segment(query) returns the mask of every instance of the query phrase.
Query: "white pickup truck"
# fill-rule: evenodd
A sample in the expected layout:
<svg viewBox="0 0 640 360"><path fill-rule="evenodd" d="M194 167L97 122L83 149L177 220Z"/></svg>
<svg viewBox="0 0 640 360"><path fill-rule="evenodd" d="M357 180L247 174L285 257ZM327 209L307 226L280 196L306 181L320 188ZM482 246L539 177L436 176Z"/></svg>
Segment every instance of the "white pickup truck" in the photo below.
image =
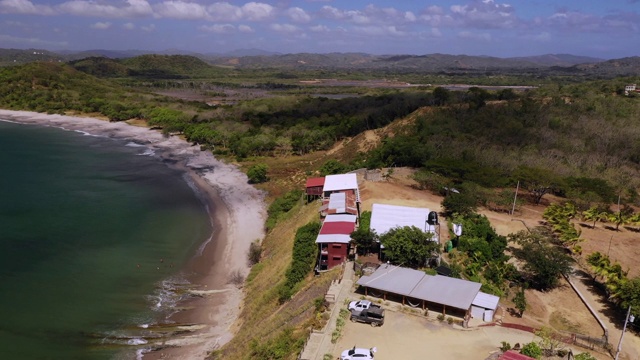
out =
<svg viewBox="0 0 640 360"><path fill-rule="evenodd" d="M351 310L360 311L371 308L380 308L380 306L378 305L373 304L371 301L367 300L360 300L358 301L354 301L350 302L348 306L348 310L353 311Z"/></svg>

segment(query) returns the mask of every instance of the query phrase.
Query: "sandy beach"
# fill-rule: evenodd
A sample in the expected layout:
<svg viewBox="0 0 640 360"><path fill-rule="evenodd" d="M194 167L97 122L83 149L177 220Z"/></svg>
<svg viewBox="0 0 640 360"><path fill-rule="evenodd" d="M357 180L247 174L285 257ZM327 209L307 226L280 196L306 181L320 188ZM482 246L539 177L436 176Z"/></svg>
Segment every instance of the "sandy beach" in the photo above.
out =
<svg viewBox="0 0 640 360"><path fill-rule="evenodd" d="M227 343L233 336L232 327L242 307L243 291L229 281L233 273L239 273L245 278L249 270L247 255L250 244L257 239L262 239L264 235L263 226L266 214L263 193L247 183L247 176L235 166L218 161L211 153L200 151L199 146L194 146L176 136L165 137L157 131L120 122L114 123L94 118L52 115L23 111L0 110L0 118L20 123L54 127L104 137L131 141L148 147L168 165L186 172L211 211L211 220L214 231L210 239L204 242L187 266L184 273L195 274L188 279L195 285L194 297L179 306L184 310L173 315L170 320L183 324L191 324L200 330L163 341L159 350L146 353L143 358L202 359L209 352Z"/></svg>

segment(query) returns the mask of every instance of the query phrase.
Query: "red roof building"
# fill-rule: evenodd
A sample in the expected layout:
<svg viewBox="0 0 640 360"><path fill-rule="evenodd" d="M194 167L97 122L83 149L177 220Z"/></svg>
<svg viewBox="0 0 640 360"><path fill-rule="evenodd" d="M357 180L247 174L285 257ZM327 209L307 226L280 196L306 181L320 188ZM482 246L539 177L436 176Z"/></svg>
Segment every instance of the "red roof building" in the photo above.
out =
<svg viewBox="0 0 640 360"><path fill-rule="evenodd" d="M503 355L497 359L499 360L535 360L534 358L524 355L512 350L509 350L502 354Z"/></svg>
<svg viewBox="0 0 640 360"><path fill-rule="evenodd" d="M355 230L356 220L357 216L348 214L336 215L335 214L326 216L316 241L319 247L318 271L326 271L346 261L349 255L351 238L350 234Z"/></svg>
<svg viewBox="0 0 640 360"><path fill-rule="evenodd" d="M323 189L325 181L325 177L320 177L316 178L308 178L306 184L306 194L309 196L322 196L323 194Z"/></svg>

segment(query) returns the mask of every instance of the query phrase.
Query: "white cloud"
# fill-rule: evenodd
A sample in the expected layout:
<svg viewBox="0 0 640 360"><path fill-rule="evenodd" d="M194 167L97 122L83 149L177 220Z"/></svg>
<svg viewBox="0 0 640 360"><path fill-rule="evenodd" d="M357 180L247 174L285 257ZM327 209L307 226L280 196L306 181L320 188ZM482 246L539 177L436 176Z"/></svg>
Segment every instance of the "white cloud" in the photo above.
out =
<svg viewBox="0 0 640 360"><path fill-rule="evenodd" d="M96 22L90 26L91 28L101 30L105 30L111 27L112 24L109 22Z"/></svg>
<svg viewBox="0 0 640 360"><path fill-rule="evenodd" d="M391 25L387 26L368 26L356 27L355 30L358 33L363 34L369 36L403 36L407 35L407 33L398 29L396 26Z"/></svg>
<svg viewBox="0 0 640 360"><path fill-rule="evenodd" d="M60 12L80 16L86 16L116 18L126 18L151 15L153 14L153 10L146 0L126 0L127 6L121 7L110 5L103 5L93 1L77 0L72 0L60 4L56 7Z"/></svg>
<svg viewBox="0 0 640 360"><path fill-rule="evenodd" d="M167 1L157 4L154 8L157 17L171 18L187 20L197 20L208 19L209 15L205 7L196 3L177 0L179 1Z"/></svg>
<svg viewBox="0 0 640 360"><path fill-rule="evenodd" d="M292 21L301 23L305 23L310 21L312 17L308 14L302 9L298 7L292 7L294 8L289 8L286 12L286 14L290 17Z"/></svg>
<svg viewBox="0 0 640 360"><path fill-rule="evenodd" d="M207 7L207 10L212 20L217 21L236 21L242 18L242 10L238 7L230 4L226 2L218 2L220 3L215 3Z"/></svg>
<svg viewBox="0 0 640 360"><path fill-rule="evenodd" d="M275 31L285 33L295 33L300 31L300 29L296 26L289 24L279 24L275 23L277 24L272 24L271 23L270 28Z"/></svg>
<svg viewBox="0 0 640 360"><path fill-rule="evenodd" d="M450 7L451 12L451 16L459 22L459 26L464 27L470 27L487 29L490 28L512 28L517 24L517 20L514 8L508 4L501 4L497 3L493 0L473 0L467 5L454 5Z"/></svg>
<svg viewBox="0 0 640 360"><path fill-rule="evenodd" d="M491 35L487 33L483 33L467 31L462 31L458 33L458 37L466 39L469 39L483 41L491 41Z"/></svg>
<svg viewBox="0 0 640 360"><path fill-rule="evenodd" d="M242 6L242 10L243 16L246 20L253 21L259 21L267 19L272 17L274 13L274 7L268 4L254 2L250 2Z"/></svg>
<svg viewBox="0 0 640 360"><path fill-rule="evenodd" d="M0 3L0 13L15 14L45 15L52 15L56 13L51 7L44 5L34 5L31 1L27 0L2 0Z"/></svg>
<svg viewBox="0 0 640 360"><path fill-rule="evenodd" d="M240 25L239 24L238 29L241 33L251 33L255 32L250 26L246 25Z"/></svg>
<svg viewBox="0 0 640 360"><path fill-rule="evenodd" d="M135 29L135 25L133 23L129 22L130 23L126 23L122 25L123 28L127 30L133 30Z"/></svg>
<svg viewBox="0 0 640 360"><path fill-rule="evenodd" d="M155 25L153 24L151 24L147 26L141 26L140 28L144 31L149 32L153 32L155 29Z"/></svg>
<svg viewBox="0 0 640 360"><path fill-rule="evenodd" d="M533 40L541 42L547 42L551 40L551 36L550 33L547 32L543 32L539 34L534 36L533 39Z"/></svg>
<svg viewBox="0 0 640 360"><path fill-rule="evenodd" d="M232 33L236 30L235 26L234 26L230 24L216 24L208 26L203 26L199 27L199 29L205 31L220 34Z"/></svg>
<svg viewBox="0 0 640 360"><path fill-rule="evenodd" d="M330 30L327 26L323 25L316 25L310 27L310 30L314 32L329 32Z"/></svg>

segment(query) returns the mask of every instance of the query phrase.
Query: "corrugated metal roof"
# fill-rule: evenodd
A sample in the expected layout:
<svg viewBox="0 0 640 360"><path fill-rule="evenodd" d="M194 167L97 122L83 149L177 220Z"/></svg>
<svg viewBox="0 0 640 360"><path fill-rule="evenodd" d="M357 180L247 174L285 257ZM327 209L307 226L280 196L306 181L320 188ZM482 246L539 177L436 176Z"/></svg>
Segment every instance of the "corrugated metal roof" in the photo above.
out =
<svg viewBox="0 0 640 360"><path fill-rule="evenodd" d="M465 280L437 275L433 276L427 275L415 288L410 296L416 298L461 309L469 309L472 303L480 289L482 284Z"/></svg>
<svg viewBox="0 0 640 360"><path fill-rule="evenodd" d="M355 224L351 222L324 222L319 233L322 235L331 234L339 234L350 235L355 229Z"/></svg>
<svg viewBox="0 0 640 360"><path fill-rule="evenodd" d="M347 200L346 194L342 192L337 192L339 193L334 193L330 194L328 206L328 209L334 209L339 211L337 212L345 212L346 208L346 198Z"/></svg>
<svg viewBox="0 0 640 360"><path fill-rule="evenodd" d="M325 182L325 178L323 177L318 177L316 178L308 178L306 182L306 188L313 187L323 186Z"/></svg>
<svg viewBox="0 0 640 360"><path fill-rule="evenodd" d="M346 214L330 214L325 217L324 222L351 222L355 224L357 216L356 215Z"/></svg>
<svg viewBox="0 0 640 360"><path fill-rule="evenodd" d="M348 244L351 240L350 235L342 234L319 234L316 240L316 243L343 243Z"/></svg>
<svg viewBox="0 0 640 360"><path fill-rule="evenodd" d="M427 208L422 208L380 204L373 204L371 217L370 228L381 235L396 227L413 226L425 231L425 226L428 214L431 211Z"/></svg>
<svg viewBox="0 0 640 360"><path fill-rule="evenodd" d="M480 283L438 275L434 276L428 275L421 271L390 265L381 265L373 274L366 276L362 276L356 283L362 286L393 293L408 296L414 298L465 310L469 309L477 295L481 286Z"/></svg>
<svg viewBox="0 0 640 360"><path fill-rule="evenodd" d="M478 293L472 303L473 305L487 309L496 310L499 302L499 297L497 296L481 292Z"/></svg>
<svg viewBox="0 0 640 360"><path fill-rule="evenodd" d="M323 191L333 191L353 189L358 189L357 177L355 173L351 173L349 174L328 175L325 178L324 186Z"/></svg>
<svg viewBox="0 0 640 360"><path fill-rule="evenodd" d="M356 283L360 285L376 289L402 295L408 295L419 281L426 275L424 272L416 270L387 264L383 264L372 274L368 276L362 276Z"/></svg>

